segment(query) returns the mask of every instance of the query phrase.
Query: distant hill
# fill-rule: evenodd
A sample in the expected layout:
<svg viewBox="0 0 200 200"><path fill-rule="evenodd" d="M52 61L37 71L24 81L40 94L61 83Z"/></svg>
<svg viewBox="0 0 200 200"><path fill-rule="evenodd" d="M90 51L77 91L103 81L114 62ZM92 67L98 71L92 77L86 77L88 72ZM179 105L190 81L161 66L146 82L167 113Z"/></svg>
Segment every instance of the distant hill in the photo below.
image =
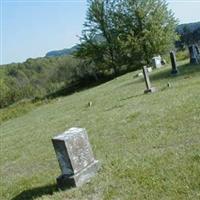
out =
<svg viewBox="0 0 200 200"><path fill-rule="evenodd" d="M44 56L47 57L55 57L62 56L71 55L78 50L79 46L80 45L76 45L71 48L67 48L60 50L54 50L49 52ZM99 34L100 35L96 35L94 38L95 41L100 42L104 40L103 36Z"/></svg>
<svg viewBox="0 0 200 200"><path fill-rule="evenodd" d="M180 34L182 34L185 28L191 31L191 32L195 31L200 28L200 22L194 22L196 23L192 23L182 24L177 27L177 32Z"/></svg>
<svg viewBox="0 0 200 200"><path fill-rule="evenodd" d="M61 50L56 50L48 52L45 56L46 57L54 57L61 56L70 55L74 53L76 50L77 52L78 46L79 45L76 45L71 48L67 48L69 49L66 48Z"/></svg>

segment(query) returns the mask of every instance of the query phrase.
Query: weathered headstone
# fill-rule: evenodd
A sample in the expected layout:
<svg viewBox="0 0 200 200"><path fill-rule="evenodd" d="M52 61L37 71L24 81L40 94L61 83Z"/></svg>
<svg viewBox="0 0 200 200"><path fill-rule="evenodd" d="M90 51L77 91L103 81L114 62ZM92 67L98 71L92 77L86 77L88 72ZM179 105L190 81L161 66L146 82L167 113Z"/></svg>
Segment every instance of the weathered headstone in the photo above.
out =
<svg viewBox="0 0 200 200"><path fill-rule="evenodd" d="M77 187L82 185L90 180L90 178L94 176L98 170L100 165L98 161L94 159L93 153L89 143L87 133L85 129L81 128L71 128L62 134L57 136L52 139L52 141L57 157L60 167L62 174L57 178L57 182L58 188L62 189L73 186Z"/></svg>
<svg viewBox="0 0 200 200"><path fill-rule="evenodd" d="M148 73L147 68L145 65L143 68L143 73L145 81L146 87L147 89L143 92L146 93L152 93L156 91L154 87L151 87L151 85Z"/></svg>
<svg viewBox="0 0 200 200"><path fill-rule="evenodd" d="M197 45L193 45L189 46L190 60L190 64L199 64L200 62L200 53Z"/></svg>
<svg viewBox="0 0 200 200"><path fill-rule="evenodd" d="M170 56L172 68L171 74L175 75L179 73L178 72L177 66L175 53L172 51L170 52Z"/></svg>

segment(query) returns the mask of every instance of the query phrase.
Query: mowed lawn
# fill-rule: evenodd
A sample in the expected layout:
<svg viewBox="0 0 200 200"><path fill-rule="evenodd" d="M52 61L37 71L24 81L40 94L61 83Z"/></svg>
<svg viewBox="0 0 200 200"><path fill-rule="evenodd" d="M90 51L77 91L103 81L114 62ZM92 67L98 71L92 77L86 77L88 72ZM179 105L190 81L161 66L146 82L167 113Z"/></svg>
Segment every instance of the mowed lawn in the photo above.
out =
<svg viewBox="0 0 200 200"><path fill-rule="evenodd" d="M174 77L170 75L170 66L154 71L150 76L153 86L157 87L157 92L153 94L143 94L145 87L143 78L134 76L139 72L130 73L96 87L76 93L72 95L56 99L45 105L40 106L22 116L3 122L0 127L1 141L1 195L0 200L30 200L34 199L43 200L88 200L107 200L111 199L118 200L196 200L200 199L200 66L179 65L180 74ZM56 177L61 174L51 141L52 137L71 127L83 127L87 129L91 145L96 158L101 162L102 167L98 174L88 183L79 188L75 188L62 192L56 191ZM92 101L92 106L88 107L89 101ZM167 87L168 81L172 87Z"/></svg>

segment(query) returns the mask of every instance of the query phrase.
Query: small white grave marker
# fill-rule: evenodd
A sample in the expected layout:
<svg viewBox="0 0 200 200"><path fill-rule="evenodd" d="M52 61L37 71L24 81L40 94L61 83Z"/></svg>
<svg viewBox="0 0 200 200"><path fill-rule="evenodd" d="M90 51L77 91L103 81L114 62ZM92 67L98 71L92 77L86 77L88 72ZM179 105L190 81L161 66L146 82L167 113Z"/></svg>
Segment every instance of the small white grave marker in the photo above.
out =
<svg viewBox="0 0 200 200"><path fill-rule="evenodd" d="M161 59L162 61L161 56L156 56L158 57L154 57L153 56L152 61L154 68L161 68L162 66L162 64Z"/></svg>

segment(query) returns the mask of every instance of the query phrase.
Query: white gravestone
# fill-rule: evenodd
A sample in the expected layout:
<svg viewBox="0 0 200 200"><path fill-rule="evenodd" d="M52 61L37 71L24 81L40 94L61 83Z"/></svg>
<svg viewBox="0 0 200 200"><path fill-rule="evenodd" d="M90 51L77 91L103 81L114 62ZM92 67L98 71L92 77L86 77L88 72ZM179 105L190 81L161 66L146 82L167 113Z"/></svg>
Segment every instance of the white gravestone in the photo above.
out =
<svg viewBox="0 0 200 200"><path fill-rule="evenodd" d="M154 68L161 68L162 66L162 61L161 63L162 59L161 56L156 56L158 57L153 57L152 59L152 63Z"/></svg>

